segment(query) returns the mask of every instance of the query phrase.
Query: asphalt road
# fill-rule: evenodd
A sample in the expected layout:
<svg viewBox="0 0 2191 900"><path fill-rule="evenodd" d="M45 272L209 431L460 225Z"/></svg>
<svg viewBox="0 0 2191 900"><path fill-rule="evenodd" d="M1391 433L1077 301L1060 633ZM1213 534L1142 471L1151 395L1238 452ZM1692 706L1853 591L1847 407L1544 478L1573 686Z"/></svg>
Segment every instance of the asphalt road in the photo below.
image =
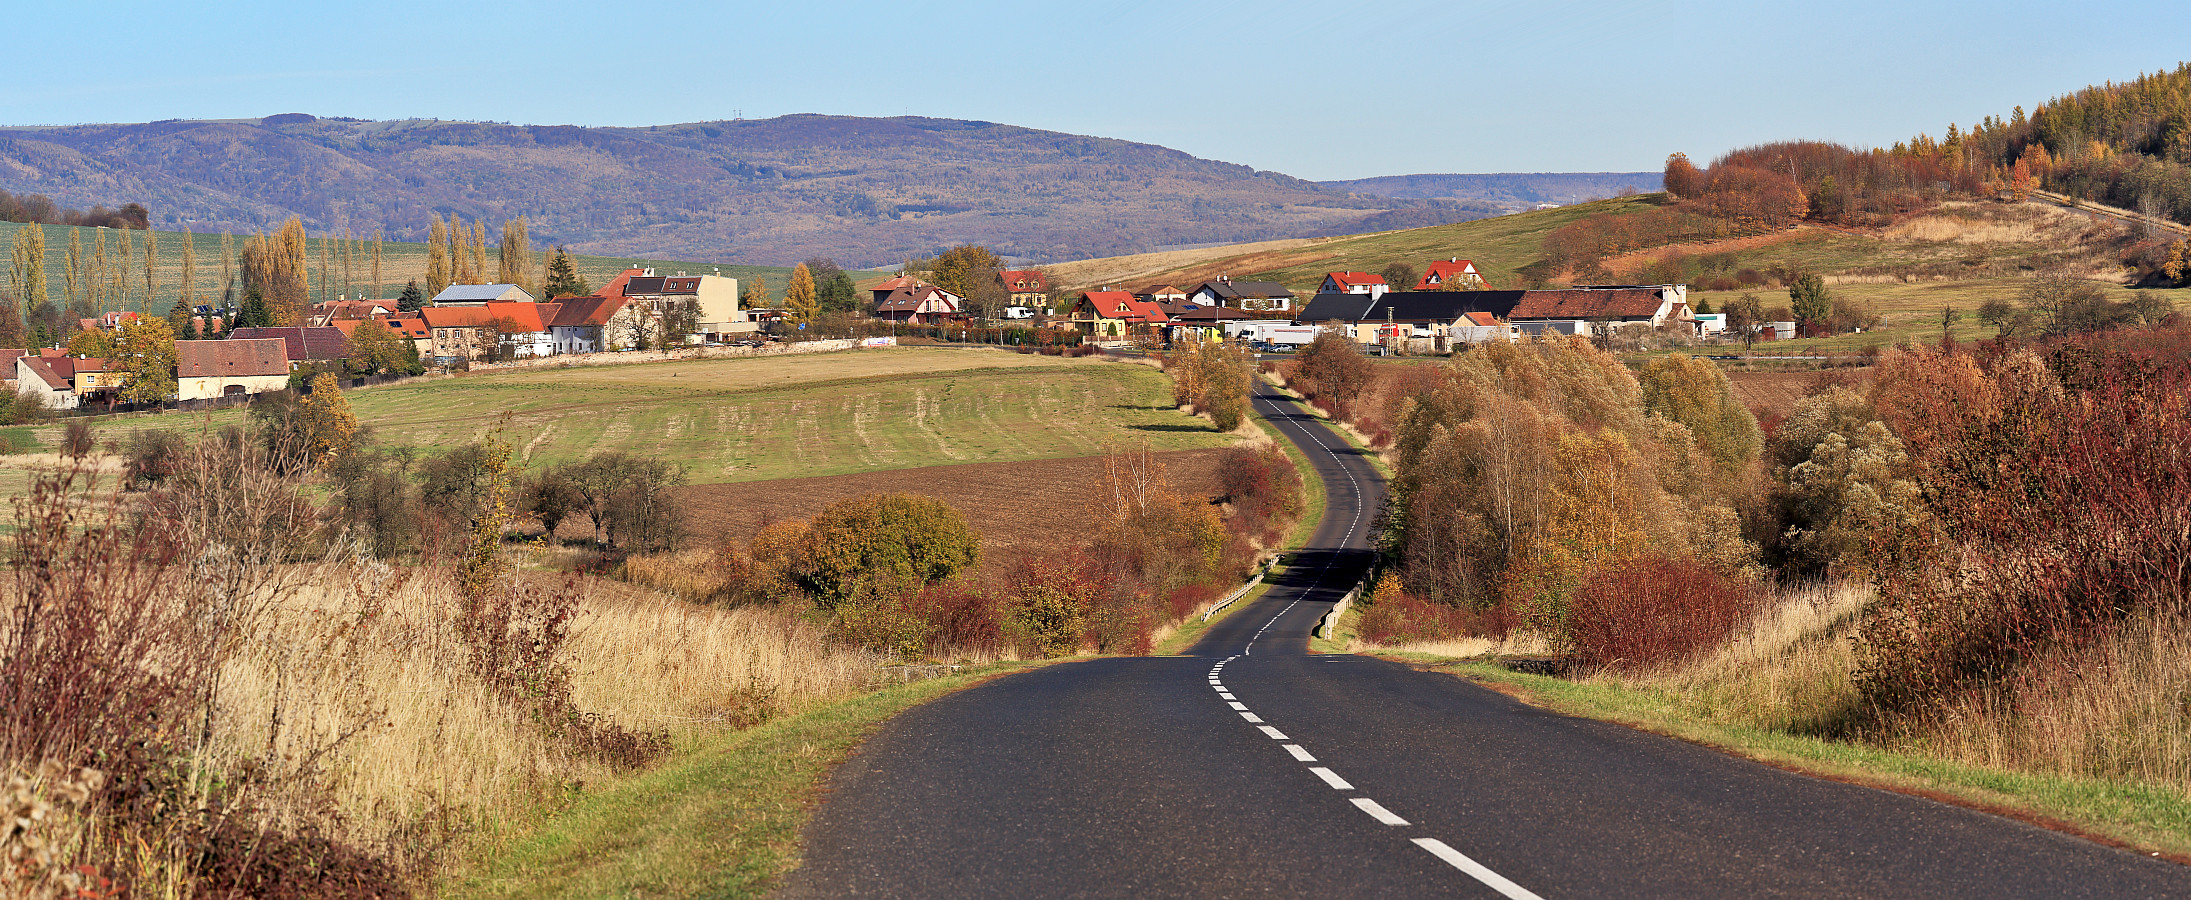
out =
<svg viewBox="0 0 2191 900"><path fill-rule="evenodd" d="M1921 799L1804 777L1622 727L1546 713L1462 680L1361 656L1306 654L1306 633L1361 574L1382 483L1366 459L1290 403L1266 395L1256 400L1312 458L1329 494L1326 517L1291 577L1210 631L1187 657L1104 659L1050 666L957 693L899 715L833 774L827 798L805 832L805 863L784 886L786 897L1754 897L2191 897L2191 870L2015 822Z"/></svg>

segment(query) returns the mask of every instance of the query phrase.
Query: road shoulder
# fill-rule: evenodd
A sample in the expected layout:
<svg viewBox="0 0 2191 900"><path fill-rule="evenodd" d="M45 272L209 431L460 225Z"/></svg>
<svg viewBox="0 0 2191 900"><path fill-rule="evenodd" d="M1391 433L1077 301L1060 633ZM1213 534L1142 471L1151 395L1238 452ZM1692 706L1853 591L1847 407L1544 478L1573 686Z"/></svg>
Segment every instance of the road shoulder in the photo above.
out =
<svg viewBox="0 0 2191 900"><path fill-rule="evenodd" d="M1425 671L1460 677L1543 709L1655 733L1806 776L1912 795L1997 815L2145 855L2191 865L2191 796L2150 785L2125 784L2097 779L2005 771L1861 745L1699 720L1681 714L1673 700L1648 692L1511 671L1497 664L1408 654L1377 654Z"/></svg>

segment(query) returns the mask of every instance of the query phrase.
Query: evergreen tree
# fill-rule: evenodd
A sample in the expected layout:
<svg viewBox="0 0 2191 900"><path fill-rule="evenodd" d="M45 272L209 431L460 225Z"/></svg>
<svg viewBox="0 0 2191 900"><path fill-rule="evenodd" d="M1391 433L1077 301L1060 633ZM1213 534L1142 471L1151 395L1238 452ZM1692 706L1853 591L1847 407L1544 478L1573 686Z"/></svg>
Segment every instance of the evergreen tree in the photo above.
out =
<svg viewBox="0 0 2191 900"><path fill-rule="evenodd" d="M407 282L406 286L398 298L397 307L400 312L415 312L424 307L429 297L420 287L415 279Z"/></svg>
<svg viewBox="0 0 2191 900"><path fill-rule="evenodd" d="M857 312L861 306L859 294L854 283L849 275L840 270L817 283L817 302L824 313Z"/></svg>
<svg viewBox="0 0 2191 900"><path fill-rule="evenodd" d="M260 289L256 285L248 288L243 302L234 322L234 327L270 327L273 323L270 308Z"/></svg>
<svg viewBox="0 0 2191 900"><path fill-rule="evenodd" d="M565 248L558 246L555 251L554 256L549 265L547 283L543 286L544 300L572 296L587 296L593 291L586 280L575 272L575 265Z"/></svg>
<svg viewBox="0 0 2191 900"><path fill-rule="evenodd" d="M1815 326L1823 326L1832 312L1832 300L1821 276L1815 273L1804 273L1795 279L1788 290L1794 312L1801 330L1808 331Z"/></svg>

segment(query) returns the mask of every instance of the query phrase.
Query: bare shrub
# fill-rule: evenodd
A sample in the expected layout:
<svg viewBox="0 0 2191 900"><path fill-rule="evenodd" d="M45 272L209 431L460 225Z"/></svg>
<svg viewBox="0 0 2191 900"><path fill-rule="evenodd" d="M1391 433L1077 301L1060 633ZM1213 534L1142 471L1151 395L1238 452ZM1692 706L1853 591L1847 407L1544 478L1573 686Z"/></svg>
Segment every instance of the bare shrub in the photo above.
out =
<svg viewBox="0 0 2191 900"><path fill-rule="evenodd" d="M1722 644L1736 629L1750 622L1760 604L1760 594L1752 585L1730 578L1692 560L1646 556L1632 557L1599 567L1577 588L1572 601L1567 641L1578 665L1588 668L1672 668Z"/></svg>

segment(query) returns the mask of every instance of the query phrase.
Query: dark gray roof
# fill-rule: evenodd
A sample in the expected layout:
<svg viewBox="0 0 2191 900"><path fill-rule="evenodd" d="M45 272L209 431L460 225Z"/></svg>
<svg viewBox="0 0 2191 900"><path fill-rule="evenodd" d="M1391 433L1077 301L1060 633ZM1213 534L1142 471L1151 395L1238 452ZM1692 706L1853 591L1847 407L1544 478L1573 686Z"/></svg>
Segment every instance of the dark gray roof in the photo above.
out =
<svg viewBox="0 0 2191 900"><path fill-rule="evenodd" d="M1319 293L1314 296L1298 314L1295 320L1302 323L1315 324L1336 320L1346 322L1362 321L1375 301L1367 294L1333 293Z"/></svg>
<svg viewBox="0 0 2191 900"><path fill-rule="evenodd" d="M1321 293L1314 296L1295 320L1307 325L1334 320L1349 322L1380 322L1389 319L1395 322L1451 322L1470 312L1487 312L1502 318L1509 316L1526 294L1522 291L1430 291L1388 292L1373 300L1365 294Z"/></svg>
<svg viewBox="0 0 2191 900"><path fill-rule="evenodd" d="M1289 299L1293 296L1292 292L1276 282L1258 281L1210 281L1200 284L1191 294L1206 288L1211 290L1214 295L1222 299L1239 299L1243 298L1262 299L1284 297Z"/></svg>

